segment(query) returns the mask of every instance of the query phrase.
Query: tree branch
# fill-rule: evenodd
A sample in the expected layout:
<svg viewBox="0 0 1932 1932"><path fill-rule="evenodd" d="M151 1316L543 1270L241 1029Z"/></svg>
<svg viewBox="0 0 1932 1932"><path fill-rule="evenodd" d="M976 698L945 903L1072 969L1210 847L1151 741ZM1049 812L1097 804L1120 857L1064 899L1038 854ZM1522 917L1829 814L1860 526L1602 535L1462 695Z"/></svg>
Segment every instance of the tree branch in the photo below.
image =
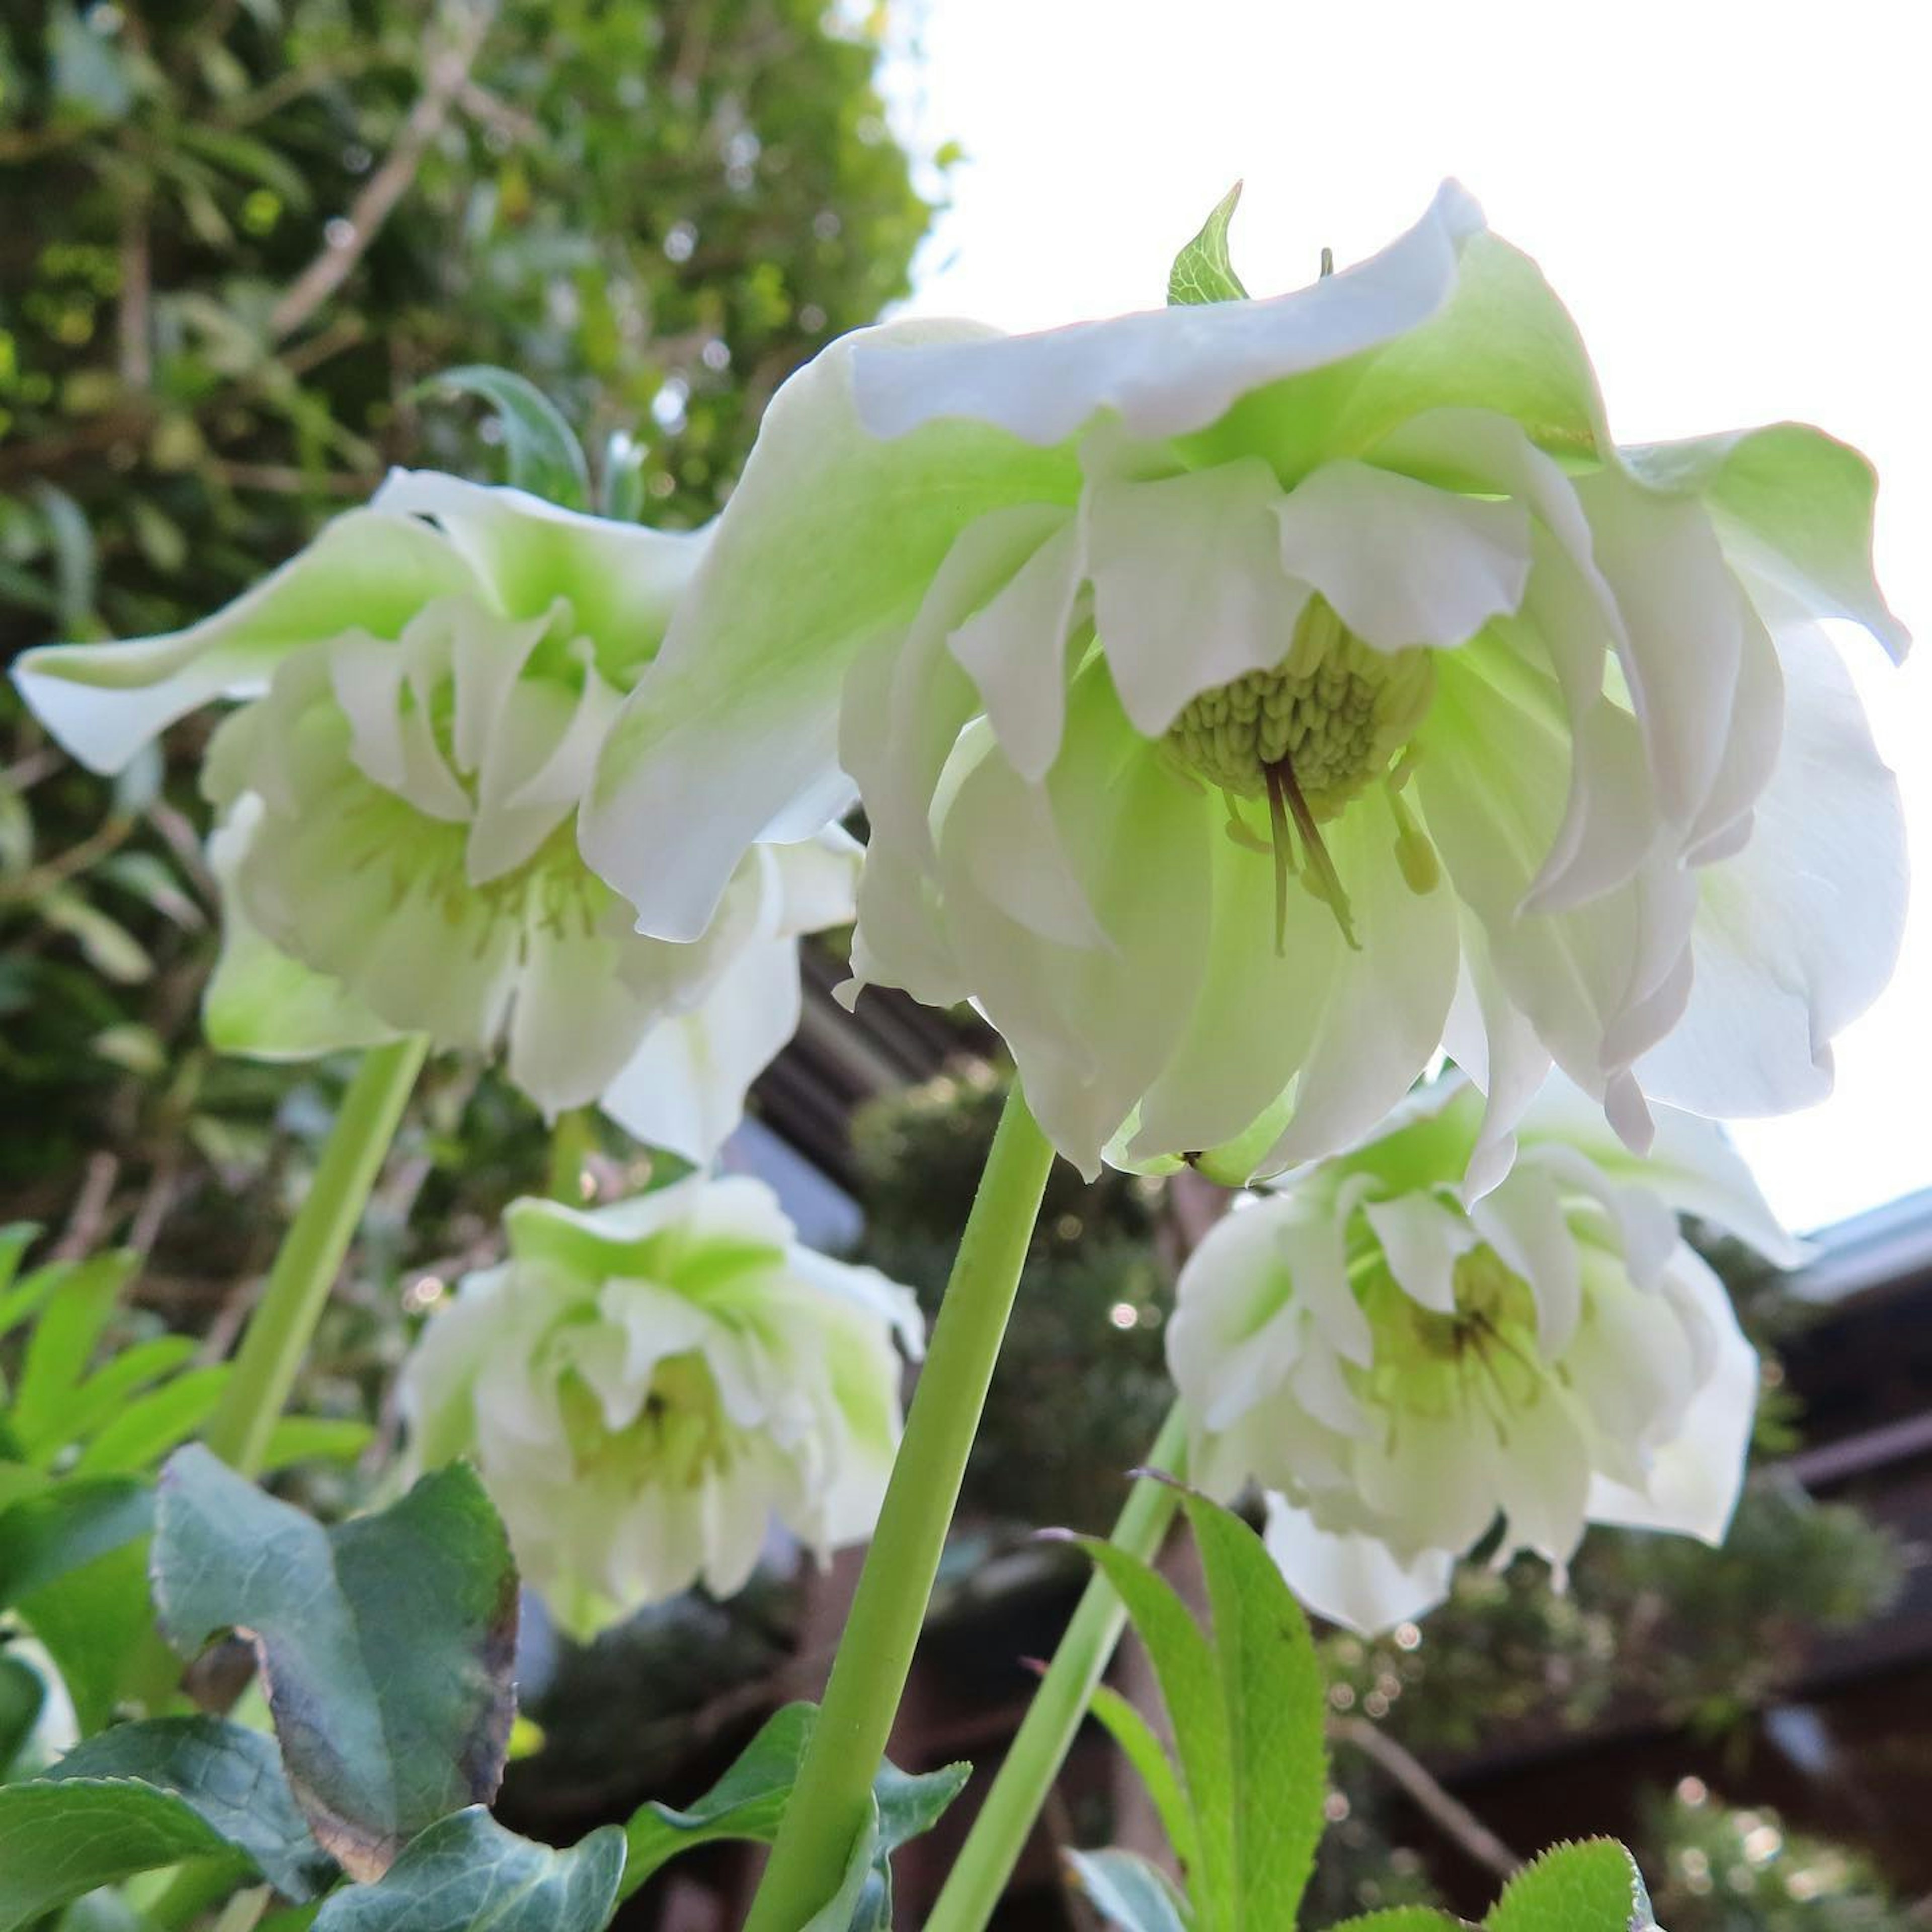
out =
<svg viewBox="0 0 1932 1932"><path fill-rule="evenodd" d="M424 155L464 89L496 13L496 0L476 0L468 7L452 4L448 10L455 24L448 43L429 62L424 85L389 152L355 198L345 218L348 230L340 246L328 244L289 286L270 314L271 339L278 342L297 332L331 298L352 272L388 216L412 186Z"/></svg>
<svg viewBox="0 0 1932 1932"><path fill-rule="evenodd" d="M1524 1862L1468 1808L1442 1786L1418 1758L1376 1724L1358 1717L1339 1717L1330 1720L1330 1736L1359 1749L1469 1857L1502 1880L1513 1876Z"/></svg>

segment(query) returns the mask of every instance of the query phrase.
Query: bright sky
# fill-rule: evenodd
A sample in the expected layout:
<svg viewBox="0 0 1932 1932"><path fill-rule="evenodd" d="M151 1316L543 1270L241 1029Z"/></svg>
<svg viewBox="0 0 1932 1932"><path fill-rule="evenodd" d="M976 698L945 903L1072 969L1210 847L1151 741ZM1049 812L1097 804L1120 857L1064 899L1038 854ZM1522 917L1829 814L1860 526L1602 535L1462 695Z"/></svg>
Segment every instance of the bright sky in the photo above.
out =
<svg viewBox="0 0 1932 1932"><path fill-rule="evenodd" d="M1537 257L1589 343L1620 441L1672 438L1792 417L1816 422L1864 449L1881 472L1878 568L1892 605L1926 642L1900 672L1859 633L1846 642L1883 752L1902 776L1918 863L1932 865L1932 380L1928 380L1927 206L1932 184L1924 78L1932 68L1932 14L1907 0L1620 0L1616 7L1544 0L1334 0L1322 7L1225 0L926 0L920 45L897 70L904 120L926 149L956 139L968 152L910 307L1024 329L1158 303L1171 256L1234 179L1246 182L1233 238L1235 262L1250 290L1270 294L1311 280L1324 244L1342 265L1373 251L1417 218L1441 177L1454 174L1482 201L1492 227ZM1920 891L1897 979L1881 1004L1839 1040L1838 1093L1808 1114L1741 1127L1738 1138L1785 1219L1810 1230L1932 1183L1932 886Z"/></svg>

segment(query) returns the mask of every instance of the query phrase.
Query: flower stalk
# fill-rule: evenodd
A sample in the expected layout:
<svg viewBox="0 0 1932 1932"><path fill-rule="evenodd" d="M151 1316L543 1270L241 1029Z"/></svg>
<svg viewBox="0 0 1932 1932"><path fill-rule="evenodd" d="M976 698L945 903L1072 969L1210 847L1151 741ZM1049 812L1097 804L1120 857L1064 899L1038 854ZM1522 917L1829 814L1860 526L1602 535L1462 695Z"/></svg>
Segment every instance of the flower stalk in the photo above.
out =
<svg viewBox="0 0 1932 1932"><path fill-rule="evenodd" d="M1098 1571L1090 1580L926 1923L926 1932L983 1932L991 1918L1124 1627L1126 1610L1110 1584ZM1145 1562L1158 1552L1178 1508L1179 1492L1169 1484L1145 1478L1136 1484L1114 1526L1111 1540L1115 1546ZM1148 1457L1148 1466L1176 1476L1184 1473L1188 1426L1184 1411L1178 1403L1171 1410Z"/></svg>
<svg viewBox="0 0 1932 1932"><path fill-rule="evenodd" d="M1054 1155L1016 1082L1006 1100L933 1334L884 1506L827 1686L811 1745L786 1808L782 1829L748 1919L745 1932L795 1932L833 1894L868 1810L872 1785L900 1700Z"/></svg>
<svg viewBox="0 0 1932 1932"><path fill-rule="evenodd" d="M366 1053L346 1094L307 1196L287 1230L235 1359L232 1373L205 1434L207 1446L242 1474L259 1474L269 1440L381 1167L427 1052L428 1040L417 1035L372 1048Z"/></svg>

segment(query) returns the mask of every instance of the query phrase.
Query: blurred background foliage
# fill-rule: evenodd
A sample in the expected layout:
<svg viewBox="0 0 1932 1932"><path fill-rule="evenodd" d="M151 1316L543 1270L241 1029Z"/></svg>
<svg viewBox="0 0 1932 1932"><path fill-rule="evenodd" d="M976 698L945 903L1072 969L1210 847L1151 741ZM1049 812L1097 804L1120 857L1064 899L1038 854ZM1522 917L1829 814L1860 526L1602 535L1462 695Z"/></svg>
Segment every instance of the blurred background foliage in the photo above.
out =
<svg viewBox="0 0 1932 1932"><path fill-rule="evenodd" d="M234 596L400 463L499 473L484 412L424 386L452 364L500 363L536 380L584 436L607 502L672 526L700 522L724 501L772 389L801 360L904 293L951 155L910 156L893 139L878 86L884 15L766 0L12 0L0 20L0 635L6 646L172 629ZM35 1220L66 1264L113 1244L129 1300L106 1334L198 1340L166 1365L184 1379L220 1357L309 1172L340 1088L340 1066L259 1066L209 1053L196 1022L214 916L193 775L208 725L191 719L114 782L76 770L7 692L0 697L0 1076L14 1130L0 1138L0 1220ZM1599 1532L1562 1593L1537 1565L1469 1570L1426 1628L1373 1644L1330 1636L1339 1755L1316 1919L1435 1894L1441 1856L1397 1770L1572 1735L1639 1708L1751 1790L1756 1719L1786 1690L1815 1634L1874 1616L1898 1587L1902 1552L1854 1508L1820 1504L1761 1471L1725 1550ZM947 1616L998 1617L1002 1594L1072 1588L1060 1558L1024 1540L1042 1522L1101 1528L1168 1401L1161 1348L1173 1276L1204 1203L1115 1174L1090 1185L1057 1169L967 1490ZM512 1811L562 1836L681 1780L696 1790L739 1731L785 1695L801 1612L798 1585L766 1582L727 1606L685 1599L578 1653L536 1643L527 1659L536 1732L506 1795ZM543 1172L543 1132L529 1106L486 1072L442 1061L426 1076L304 1382L304 1412L374 1440L362 1464L312 1463L302 1492L325 1513L355 1502L395 1441L388 1393L412 1326L463 1270L493 1258L500 1208ZM1865 1932L1909 1923L1857 1856L1721 1802L1689 1775L1657 1784L1642 1847L1672 1932ZM954 1073L872 1106L854 1126L871 1259L936 1303L999 1105L998 1077L966 1059ZM1784 1332L1779 1298L1720 1252L1761 1340ZM635 1151L600 1129L590 1168L608 1191L643 1179ZM1800 1440L1803 1417L1774 1388L1760 1436L1767 1456Z"/></svg>

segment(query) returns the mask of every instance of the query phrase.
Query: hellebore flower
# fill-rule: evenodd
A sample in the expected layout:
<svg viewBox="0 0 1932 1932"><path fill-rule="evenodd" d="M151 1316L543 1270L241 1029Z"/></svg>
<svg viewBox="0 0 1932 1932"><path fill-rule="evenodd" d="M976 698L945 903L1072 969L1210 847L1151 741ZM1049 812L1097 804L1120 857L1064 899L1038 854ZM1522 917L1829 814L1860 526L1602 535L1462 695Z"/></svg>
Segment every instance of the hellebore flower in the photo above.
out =
<svg viewBox="0 0 1932 1932"><path fill-rule="evenodd" d="M1739 1490L1757 1389L1757 1364L1720 1282L1678 1234L1678 1214L1696 1214L1786 1265L1798 1254L1714 1124L1659 1107L1652 1154L1630 1155L1590 1100L1556 1076L1520 1118L1517 1160L1500 1185L1471 1202L1461 1190L1481 1130L1481 1095L1455 1078L1416 1096L1375 1139L1282 1182L1216 1223L1183 1268L1168 1340L1168 1362L1195 1426L1190 1474L1210 1492L1230 1497L1255 1481L1269 1493L1268 1543L1292 1586L1322 1615L1367 1632L1415 1616L1447 1594L1456 1558L1502 1518L1497 1562L1528 1548L1562 1571L1588 1520L1671 1531L1720 1541Z"/></svg>
<svg viewBox="0 0 1932 1932"><path fill-rule="evenodd" d="M912 1294L872 1269L839 1264L802 1246L770 1190L749 1178L691 1178L640 1198L590 1211L525 1198L506 1211L507 1260L464 1280L453 1303L430 1318L400 1384L418 1467L472 1456L505 1520L520 1569L567 1628L578 1636L699 1582L721 1598L743 1587L776 1521L822 1558L872 1532L900 1436L901 1355L920 1353L923 1327Z"/></svg>
<svg viewBox="0 0 1932 1932"><path fill-rule="evenodd" d="M908 320L837 342L783 388L658 661L619 716L584 812L585 850L658 935L695 934L749 842L798 837L844 807L850 774L872 827L853 956L855 982L894 985L934 1004L972 998L1008 1040L1042 1125L1079 1166L1216 1154L1209 1171L1235 1179L1319 1156L1372 1128L1444 1042L1491 1094L1480 1180L1507 1169L1510 1125L1554 1058L1640 1147L1649 1097L1723 1116L1804 1105L1829 1086L1830 1040L1888 976L1903 915L1898 804L1820 617L1848 617L1903 650L1869 570L1871 473L1855 452L1801 426L1619 451L1575 328L1529 260L1486 230L1474 202L1451 183L1416 226L1373 259L1282 298L1177 307L1013 338L971 324ZM674 844L635 835L700 784L716 788L701 823Z"/></svg>
<svg viewBox="0 0 1932 1932"><path fill-rule="evenodd" d="M576 848L577 806L618 703L654 653L708 536L662 532L574 514L518 491L406 471L392 475L368 508L339 517L301 554L216 616L173 636L29 652L15 674L27 700L74 754L97 770L115 770L169 722L213 698L247 699L215 731L202 778L220 818L212 853L225 892L224 947L205 1014L212 1040L224 1050L270 1058L298 1057L421 1031L442 1047L506 1054L509 1074L548 1114L597 1100L631 1132L695 1160L707 1159L741 1113L746 1087L796 1028L800 1007L796 935L850 917L856 850L833 827L812 842L742 854L711 922L686 946L638 938L622 902L586 867ZM682 812L637 836L680 837Z"/></svg>

